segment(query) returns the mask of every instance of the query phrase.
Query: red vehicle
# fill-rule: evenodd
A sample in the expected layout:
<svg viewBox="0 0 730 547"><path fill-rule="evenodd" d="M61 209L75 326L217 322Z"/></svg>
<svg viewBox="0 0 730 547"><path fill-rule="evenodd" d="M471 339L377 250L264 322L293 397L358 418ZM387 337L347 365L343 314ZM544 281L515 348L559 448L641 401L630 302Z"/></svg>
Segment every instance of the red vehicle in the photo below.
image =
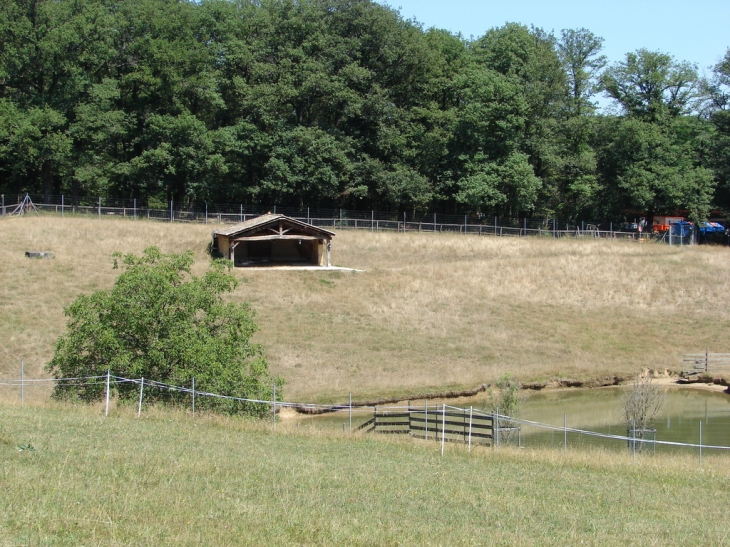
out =
<svg viewBox="0 0 730 547"><path fill-rule="evenodd" d="M674 216L654 216L652 224L652 231L655 233L661 233L669 231L671 225L678 223L684 222L684 217Z"/></svg>

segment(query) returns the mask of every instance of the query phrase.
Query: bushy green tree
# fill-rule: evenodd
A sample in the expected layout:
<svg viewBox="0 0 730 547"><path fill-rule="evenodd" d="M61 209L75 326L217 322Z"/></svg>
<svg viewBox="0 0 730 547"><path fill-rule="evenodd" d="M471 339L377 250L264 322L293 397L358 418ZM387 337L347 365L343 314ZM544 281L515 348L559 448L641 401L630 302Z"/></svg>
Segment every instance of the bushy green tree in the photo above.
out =
<svg viewBox="0 0 730 547"><path fill-rule="evenodd" d="M46 368L58 379L106 375L108 369L112 375L136 379L140 377L177 386L190 386L193 378L199 391L260 400L271 400L273 385L280 394L283 380L270 375L261 346L250 342L256 327L249 305L223 302L222 295L235 289L236 280L227 270L231 263L215 260L202 278L190 275L193 253L163 254L155 247L150 247L139 256L131 254L115 257L115 268L120 258L124 270L110 290L79 297L64 311L69 318L68 332L59 338L54 356ZM104 384L62 380L57 385L53 396L90 402L103 398ZM200 407L262 415L270 406L209 397L198 398ZM147 392L144 399L171 402L187 401L189 395L173 391L154 389ZM121 400L134 400L138 393L138 385L122 383L115 388Z"/></svg>

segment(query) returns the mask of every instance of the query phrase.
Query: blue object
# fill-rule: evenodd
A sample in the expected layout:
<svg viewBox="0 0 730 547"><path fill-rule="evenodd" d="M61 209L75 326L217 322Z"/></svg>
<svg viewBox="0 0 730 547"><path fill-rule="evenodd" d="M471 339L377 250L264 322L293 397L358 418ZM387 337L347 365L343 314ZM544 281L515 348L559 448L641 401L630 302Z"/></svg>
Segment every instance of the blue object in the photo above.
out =
<svg viewBox="0 0 730 547"><path fill-rule="evenodd" d="M725 228L722 224L715 222L702 222L699 229L701 234L705 235L715 233L725 233Z"/></svg>
<svg viewBox="0 0 730 547"><path fill-rule="evenodd" d="M687 221L680 221L682 222L677 222L670 225L671 235L674 237L685 237L689 236L693 227L692 223Z"/></svg>

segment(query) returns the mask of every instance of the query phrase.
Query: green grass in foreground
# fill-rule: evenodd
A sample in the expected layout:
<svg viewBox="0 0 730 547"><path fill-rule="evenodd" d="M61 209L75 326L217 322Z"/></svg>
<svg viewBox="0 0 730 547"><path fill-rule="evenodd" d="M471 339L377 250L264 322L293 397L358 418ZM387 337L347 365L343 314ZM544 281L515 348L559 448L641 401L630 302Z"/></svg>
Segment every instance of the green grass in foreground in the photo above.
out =
<svg viewBox="0 0 730 547"><path fill-rule="evenodd" d="M482 449L467 453L463 446L448 446L442 459L438 444L370 437L329 436L290 423L280 423L275 433L269 423L210 417L191 417L182 413L151 410L139 420L129 410L117 409L107 419L93 408L0 406L0 545L196 545L614 545L719 545L727 542L727 508L730 503L730 469L725 458L708 459L700 472L697 460L642 457L633 465L630 458L599 452L543 452Z"/></svg>

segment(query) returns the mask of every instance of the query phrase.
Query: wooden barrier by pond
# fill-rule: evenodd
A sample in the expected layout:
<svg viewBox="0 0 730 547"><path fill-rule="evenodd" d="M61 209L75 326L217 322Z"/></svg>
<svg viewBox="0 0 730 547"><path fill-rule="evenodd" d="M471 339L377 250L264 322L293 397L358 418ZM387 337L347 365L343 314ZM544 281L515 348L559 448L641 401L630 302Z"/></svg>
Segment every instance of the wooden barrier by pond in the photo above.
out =
<svg viewBox="0 0 730 547"><path fill-rule="evenodd" d="M501 437L504 443L514 436L515 431L519 434L519 427L504 427L510 423L497 421L493 415L471 409L463 409L441 405L431 406L425 405L421 407L405 407L386 409L374 408L373 417L361 425L356 429L368 433L407 435L420 439L470 444L491 445L498 445ZM495 420L499 425L495 428Z"/></svg>
<svg viewBox="0 0 730 547"><path fill-rule="evenodd" d="M683 358L683 375L688 377L705 373L720 373L727 372L730 365L730 354L726 353L711 353L707 350L705 353L697 354L685 354Z"/></svg>

